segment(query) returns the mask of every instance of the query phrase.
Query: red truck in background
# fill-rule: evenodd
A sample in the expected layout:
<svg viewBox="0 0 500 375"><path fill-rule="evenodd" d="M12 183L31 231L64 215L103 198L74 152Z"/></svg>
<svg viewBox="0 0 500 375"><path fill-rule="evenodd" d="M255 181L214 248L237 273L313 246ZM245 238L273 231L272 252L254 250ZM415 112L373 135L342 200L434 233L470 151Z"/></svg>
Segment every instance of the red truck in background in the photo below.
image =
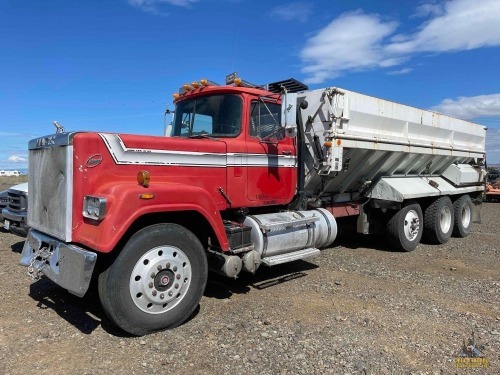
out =
<svg viewBox="0 0 500 375"><path fill-rule="evenodd" d="M328 247L337 237L337 218L353 215L359 233L387 232L389 242L395 250L413 251L425 233L430 242L445 243L452 234L463 238L469 234L484 190L484 127L460 120L336 88L313 90L293 79L262 86L251 85L232 74L223 87L206 80L185 85L175 97L176 108L173 124L166 137L88 132L61 132L32 140L29 145L29 202L28 223L31 227L20 260L34 279L44 275L62 287L79 296L86 294L92 275L98 276L99 295L106 313L115 324L131 334L140 335L177 326L187 319L197 306L203 294L209 269L233 278L243 271L254 273L260 265L272 266L318 254L320 248Z"/></svg>

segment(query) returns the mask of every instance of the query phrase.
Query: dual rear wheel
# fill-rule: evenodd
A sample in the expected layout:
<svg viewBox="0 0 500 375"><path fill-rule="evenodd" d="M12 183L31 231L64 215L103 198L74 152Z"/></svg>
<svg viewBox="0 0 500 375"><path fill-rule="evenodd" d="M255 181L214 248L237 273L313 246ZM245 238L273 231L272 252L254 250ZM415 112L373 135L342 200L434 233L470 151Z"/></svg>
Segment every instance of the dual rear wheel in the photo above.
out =
<svg viewBox="0 0 500 375"><path fill-rule="evenodd" d="M428 242L439 244L445 243L451 238L452 234L457 237L465 237L470 233L472 224L472 201L468 195L464 195L452 202L449 196L443 196L436 199L422 211L422 208L418 202L410 200L406 202L400 210L390 218L387 224L387 230L388 240L391 247L401 251L413 251L417 246L424 234Z"/></svg>

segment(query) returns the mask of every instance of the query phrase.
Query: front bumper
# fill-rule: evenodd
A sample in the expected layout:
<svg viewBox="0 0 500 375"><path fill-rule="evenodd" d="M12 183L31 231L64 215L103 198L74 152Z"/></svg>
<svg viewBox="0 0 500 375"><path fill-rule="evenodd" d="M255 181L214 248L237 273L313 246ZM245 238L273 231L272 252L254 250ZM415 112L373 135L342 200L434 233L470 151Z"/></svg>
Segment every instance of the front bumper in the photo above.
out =
<svg viewBox="0 0 500 375"><path fill-rule="evenodd" d="M27 267L31 265L39 272L43 273L47 277L59 286L80 297L84 295L88 289L95 264L97 258L97 254L83 249L77 246L65 243L37 231L30 229L27 236L22 253L20 264ZM45 260L37 256L37 251L41 249L46 249L50 254Z"/></svg>

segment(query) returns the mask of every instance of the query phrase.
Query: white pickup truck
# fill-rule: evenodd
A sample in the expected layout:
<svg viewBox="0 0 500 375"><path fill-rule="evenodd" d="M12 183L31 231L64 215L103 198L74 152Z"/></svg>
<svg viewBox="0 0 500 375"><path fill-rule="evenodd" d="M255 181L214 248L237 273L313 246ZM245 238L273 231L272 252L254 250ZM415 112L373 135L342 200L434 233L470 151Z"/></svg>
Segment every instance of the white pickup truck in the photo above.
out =
<svg viewBox="0 0 500 375"><path fill-rule="evenodd" d="M28 193L28 183L22 183L11 187L7 191L7 206L2 209L2 215L4 222L4 229L18 235L26 236L29 228L27 224Z"/></svg>

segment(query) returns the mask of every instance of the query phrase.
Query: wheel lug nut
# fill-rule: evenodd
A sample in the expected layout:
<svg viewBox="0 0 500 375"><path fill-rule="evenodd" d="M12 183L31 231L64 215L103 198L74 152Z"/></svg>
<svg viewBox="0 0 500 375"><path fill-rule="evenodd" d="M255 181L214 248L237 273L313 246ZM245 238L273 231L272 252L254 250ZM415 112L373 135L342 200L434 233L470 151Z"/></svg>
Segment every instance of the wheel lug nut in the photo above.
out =
<svg viewBox="0 0 500 375"><path fill-rule="evenodd" d="M169 291L168 295L171 297L173 294L173 292L171 291Z"/></svg>
<svg viewBox="0 0 500 375"><path fill-rule="evenodd" d="M177 283L173 286L177 289L179 288L179 284Z"/></svg>
<svg viewBox="0 0 500 375"><path fill-rule="evenodd" d="M162 270L162 266L160 265L157 266L158 271L161 271Z"/></svg>
<svg viewBox="0 0 500 375"><path fill-rule="evenodd" d="M156 275L153 271L150 275L151 278L155 278Z"/></svg>
<svg viewBox="0 0 500 375"><path fill-rule="evenodd" d="M164 294L162 294L164 293L160 294L160 299L164 299Z"/></svg>
<svg viewBox="0 0 500 375"><path fill-rule="evenodd" d="M177 266L174 266L173 269L174 272L178 271L177 270Z"/></svg>
<svg viewBox="0 0 500 375"><path fill-rule="evenodd" d="M178 281L181 277L181 275L179 274L178 275L177 273L176 278Z"/></svg>
<svg viewBox="0 0 500 375"><path fill-rule="evenodd" d="M165 267L168 269L169 267L170 269L170 263L167 263Z"/></svg>
<svg viewBox="0 0 500 375"><path fill-rule="evenodd" d="M149 288L153 288L153 283L151 282L148 284Z"/></svg>
<svg viewBox="0 0 500 375"><path fill-rule="evenodd" d="M155 290L153 290L152 293L153 296L156 296L157 295L157 291Z"/></svg>

